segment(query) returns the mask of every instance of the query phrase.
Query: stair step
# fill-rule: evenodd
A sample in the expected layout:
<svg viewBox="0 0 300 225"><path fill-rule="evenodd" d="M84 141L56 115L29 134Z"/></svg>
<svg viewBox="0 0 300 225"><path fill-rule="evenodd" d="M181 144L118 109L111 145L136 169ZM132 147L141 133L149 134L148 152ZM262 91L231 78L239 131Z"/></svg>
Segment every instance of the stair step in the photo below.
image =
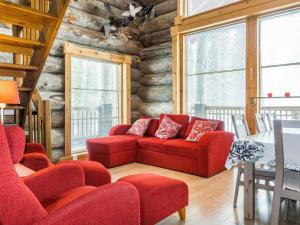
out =
<svg viewBox="0 0 300 225"><path fill-rule="evenodd" d="M0 77L8 77L23 78L26 74L26 72L25 71L17 70L1 69L0 70Z"/></svg>
<svg viewBox="0 0 300 225"><path fill-rule="evenodd" d="M8 2L3 0L0 0L0 21L7 23L31 28L36 29L41 29L49 24L58 20L57 18L47 13L44 13L37 10L32 9L28 7L13 3Z"/></svg>
<svg viewBox="0 0 300 225"><path fill-rule="evenodd" d="M21 110L26 108L24 106L16 105L9 105L5 107L4 110Z"/></svg>
<svg viewBox="0 0 300 225"><path fill-rule="evenodd" d="M38 41L30 40L22 38L20 38L12 36L0 34L0 42L1 44L5 44L22 47L29 48L41 48L47 46L46 44Z"/></svg>
<svg viewBox="0 0 300 225"><path fill-rule="evenodd" d="M38 70L38 67L36 66L29 66L17 64L13 64L0 62L0 69L18 70L24 71L29 70Z"/></svg>
<svg viewBox="0 0 300 225"><path fill-rule="evenodd" d="M28 92L33 91L31 90L33 89L24 87L20 87L18 88L19 92Z"/></svg>

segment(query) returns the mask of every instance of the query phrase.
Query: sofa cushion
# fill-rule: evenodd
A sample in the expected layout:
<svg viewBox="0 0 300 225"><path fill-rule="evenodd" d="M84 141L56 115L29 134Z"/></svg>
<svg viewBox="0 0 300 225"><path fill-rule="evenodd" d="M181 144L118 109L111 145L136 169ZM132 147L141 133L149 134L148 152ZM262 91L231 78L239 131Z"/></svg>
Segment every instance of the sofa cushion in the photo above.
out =
<svg viewBox="0 0 300 225"><path fill-rule="evenodd" d="M154 137L145 137L137 140L138 149L139 148L140 148L152 151L161 151L162 147L163 149L163 144L168 140L166 139L162 139Z"/></svg>
<svg viewBox="0 0 300 225"><path fill-rule="evenodd" d="M134 123L131 127L126 133L128 135L134 135L143 137L146 132L150 124L151 120L151 118L141 118L134 122Z"/></svg>
<svg viewBox="0 0 300 225"><path fill-rule="evenodd" d="M86 142L89 152L93 152L94 151L98 153L107 154L126 151L133 150L137 149L136 148L136 140L140 138L141 137L136 136L124 135L117 135L113 136L105 137L89 139Z"/></svg>
<svg viewBox="0 0 300 225"><path fill-rule="evenodd" d="M214 131L216 128L218 124L218 122L214 121L206 121L196 120L191 131L189 135L186 139L186 141L199 142L199 141L204 134L209 131Z"/></svg>
<svg viewBox="0 0 300 225"><path fill-rule="evenodd" d="M225 130L225 126L223 121L219 120L212 119L208 119L199 117L193 117L195 116L191 117L191 120L187 127L185 134L184 138L185 137L189 137L188 136L190 133L196 120L209 121L213 121L218 122L218 124L216 128L217 131L223 131Z"/></svg>
<svg viewBox="0 0 300 225"><path fill-rule="evenodd" d="M199 156L199 151L201 151L200 144L197 142L188 142L184 140L186 139L175 139L171 140L167 140L163 145L163 152L170 154L172 154L189 158L198 158Z"/></svg>
<svg viewBox="0 0 300 225"><path fill-rule="evenodd" d="M188 125L189 123L189 119L190 119L189 115L172 114L162 114L161 113L160 118L159 124L161 124L162 120L163 120L164 116L168 116L170 118L174 121L178 123L182 126L177 136L178 137L185 137L185 133Z"/></svg>
<svg viewBox="0 0 300 225"><path fill-rule="evenodd" d="M22 159L24 155L25 147L25 141L26 143L25 137L25 133L23 129L21 127L17 126L7 126L9 127L5 127L6 137L7 135L7 140L9 145L11 156L13 160L14 165L15 164L19 163Z"/></svg>
<svg viewBox="0 0 300 225"><path fill-rule="evenodd" d="M155 137L155 134L159 126L159 119L152 119L148 128L146 132L145 136Z"/></svg>
<svg viewBox="0 0 300 225"><path fill-rule="evenodd" d="M178 123L174 121L170 118L167 116L165 116L160 124L158 129L155 134L156 137L164 139L168 139L175 138L179 132L182 126Z"/></svg>

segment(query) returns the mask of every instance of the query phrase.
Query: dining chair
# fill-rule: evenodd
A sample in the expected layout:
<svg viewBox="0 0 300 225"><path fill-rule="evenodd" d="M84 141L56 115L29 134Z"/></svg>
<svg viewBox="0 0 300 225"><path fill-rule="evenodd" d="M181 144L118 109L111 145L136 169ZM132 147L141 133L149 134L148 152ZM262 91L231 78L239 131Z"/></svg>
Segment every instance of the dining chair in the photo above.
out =
<svg viewBox="0 0 300 225"><path fill-rule="evenodd" d="M263 168L255 168L255 175L256 181L257 181L255 185L256 189L262 189L270 191L272 191L274 187L269 184L269 181L273 181L275 177L275 173L274 170L267 169ZM232 115L232 120L237 139L244 138L248 137L247 136L251 135L247 120L245 115ZM237 203L239 191L240 186L244 186L244 182L241 178L244 173L244 169L242 164L240 163L238 166L237 178L236 183L235 190L233 207L235 208L237 207ZM265 184L260 184L259 181L262 181L260 180L265 181Z"/></svg>
<svg viewBox="0 0 300 225"><path fill-rule="evenodd" d="M257 113L256 112L255 117L256 126L258 133L262 133L267 132L265 117L263 113Z"/></svg>
<svg viewBox="0 0 300 225"><path fill-rule="evenodd" d="M270 113L269 114L268 112L264 114L264 118L265 124L267 125L266 128L267 126L267 131L272 131L273 129L273 124L272 119Z"/></svg>
<svg viewBox="0 0 300 225"><path fill-rule="evenodd" d="M289 163L294 162L298 159L295 154L299 149L300 143L300 138L295 138L291 139L283 133L284 128L289 128L296 129L300 130L300 120L275 120L274 123L275 154L276 169L275 182L274 194L273 198L271 218L271 225L278 225L280 218L281 204L282 200L291 200L300 201L300 172L293 171L285 168L285 163ZM286 208L289 204L285 204Z"/></svg>

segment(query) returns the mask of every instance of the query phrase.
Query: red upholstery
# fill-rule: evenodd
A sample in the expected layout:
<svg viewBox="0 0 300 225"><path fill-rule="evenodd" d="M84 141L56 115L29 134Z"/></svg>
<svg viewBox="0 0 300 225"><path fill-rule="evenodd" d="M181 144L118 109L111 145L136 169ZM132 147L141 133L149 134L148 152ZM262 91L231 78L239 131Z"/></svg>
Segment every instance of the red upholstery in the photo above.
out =
<svg viewBox="0 0 300 225"><path fill-rule="evenodd" d="M159 119L156 119L152 118L149 126L145 134L145 136L155 137L155 133L157 130L159 126ZM142 118L149 118L151 117L144 116L139 117Z"/></svg>
<svg viewBox="0 0 300 225"><path fill-rule="evenodd" d="M20 162L22 160L24 152L25 146L25 134L23 129L18 126L8 126L10 127L5 127L5 130L7 139L9 146L10 151L13 161L14 164L16 164Z"/></svg>
<svg viewBox="0 0 300 225"><path fill-rule="evenodd" d="M152 225L167 217L182 208L186 207L188 204L188 189L187 185L183 182L178 180L156 175L152 174L135 174L137 175L132 175L119 179L119 181L127 182L134 185L137 189L140 197L141 209L141 225Z"/></svg>
<svg viewBox="0 0 300 225"><path fill-rule="evenodd" d="M46 152L44 146L38 143L26 143L25 146L25 153L41 153L45 154Z"/></svg>
<svg viewBox="0 0 300 225"><path fill-rule="evenodd" d="M111 128L109 132L109 136L118 135L125 135L126 132L130 129L132 125L122 124L124 125L117 125Z"/></svg>
<svg viewBox="0 0 300 225"><path fill-rule="evenodd" d="M141 138L137 140L138 148L150 150L155 151L162 151L163 147L163 144L169 139L161 139L154 137L144 137L146 138Z"/></svg>
<svg viewBox="0 0 300 225"><path fill-rule="evenodd" d="M189 123L190 117L188 115L184 115L168 114L162 114L161 113L160 118L159 124L161 124L162 120L163 120L164 116L168 116L170 118L174 121L178 123L182 126L177 136L178 137L183 137L181 138L185 137L185 133L188 125Z"/></svg>
<svg viewBox="0 0 300 225"><path fill-rule="evenodd" d="M39 171L40 170L48 167L52 165L51 161L49 159L45 154L39 153L26 153L28 154L24 154L24 156L20 163L25 166L35 171Z"/></svg>
<svg viewBox="0 0 300 225"><path fill-rule="evenodd" d="M0 125L0 206L0 224L11 225L32 225L69 224L84 225L88 224L99 225L123 225L125 220L127 225L140 225L140 214L139 199L137 191L132 185L123 182L101 186L99 188L84 186L84 176L81 167L70 164L65 164L51 167L38 172L25 179L26 185L17 175L14 169L6 136L3 125ZM43 202L51 213L48 213L40 203L39 200L44 200Z"/></svg>
<svg viewBox="0 0 300 225"><path fill-rule="evenodd" d="M190 133L196 120L213 121L219 122L218 123L218 124L216 128L217 131L223 131L225 130L225 126L224 122L220 120L209 119L197 117L192 116L194 117L191 117L191 120L187 128L185 133L185 137L189 137L188 136Z"/></svg>
<svg viewBox="0 0 300 225"><path fill-rule="evenodd" d="M83 169L85 177L85 184L88 185L97 187L100 186L111 183L111 176L109 172L103 165L98 162L80 160L76 161L69 160L65 160L58 163L58 164L62 164L69 163L78 165Z"/></svg>
<svg viewBox="0 0 300 225"><path fill-rule="evenodd" d="M172 139L170 140L169 140L163 144L162 152L169 154L172 154L185 157L192 158L198 158L200 155L200 153L198 153L204 149L201 149L200 143L196 142L188 142L184 140L186 139Z"/></svg>

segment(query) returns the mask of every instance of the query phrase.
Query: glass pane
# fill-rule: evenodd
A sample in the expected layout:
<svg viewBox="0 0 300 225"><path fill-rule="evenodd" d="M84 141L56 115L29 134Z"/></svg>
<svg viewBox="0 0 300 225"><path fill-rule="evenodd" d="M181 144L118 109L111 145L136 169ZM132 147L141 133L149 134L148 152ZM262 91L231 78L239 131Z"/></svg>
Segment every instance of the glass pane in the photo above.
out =
<svg viewBox="0 0 300 225"><path fill-rule="evenodd" d="M197 33L187 36L186 40L188 52L186 55L187 65L188 63L187 72L189 74L196 74L206 72L219 71L241 69L245 68L246 59L245 48L246 43L245 36L245 30L246 28L245 23L241 23L232 25Z"/></svg>
<svg viewBox="0 0 300 225"><path fill-rule="evenodd" d="M231 115L236 114L244 114L245 110L246 88L246 79L245 70L246 56L245 23L239 23L202 32L190 35L186 37L186 87L186 109L189 114L208 118L224 120L227 131L233 131Z"/></svg>
<svg viewBox="0 0 300 225"><path fill-rule="evenodd" d="M263 66L292 63L299 62L300 64L300 10L291 13L285 14L278 16L263 18L260 22L260 32L261 54L261 65Z"/></svg>
<svg viewBox="0 0 300 225"><path fill-rule="evenodd" d="M260 106L260 110L263 112L269 112L273 118L284 119L300 119L300 98L296 96L300 96L300 47L299 43L300 37L300 10L296 10L291 12L269 17L262 18L260 21L260 57L261 61L260 76L260 96L265 97L269 95L275 97L283 97L281 98L271 98L261 99ZM284 98L286 94L292 96Z"/></svg>
<svg viewBox="0 0 300 225"><path fill-rule="evenodd" d="M118 123L119 113L119 91L118 89L119 65L102 61L98 61L94 60L77 57L72 57L72 78L71 103L72 107L71 116L71 132L72 152L80 151L85 149L85 139L102 136L107 136L109 129L114 125Z"/></svg>
<svg viewBox="0 0 300 225"><path fill-rule="evenodd" d="M189 16L190 16L204 12L214 9L236 2L241 1L239 0L186 0L186 15Z"/></svg>

